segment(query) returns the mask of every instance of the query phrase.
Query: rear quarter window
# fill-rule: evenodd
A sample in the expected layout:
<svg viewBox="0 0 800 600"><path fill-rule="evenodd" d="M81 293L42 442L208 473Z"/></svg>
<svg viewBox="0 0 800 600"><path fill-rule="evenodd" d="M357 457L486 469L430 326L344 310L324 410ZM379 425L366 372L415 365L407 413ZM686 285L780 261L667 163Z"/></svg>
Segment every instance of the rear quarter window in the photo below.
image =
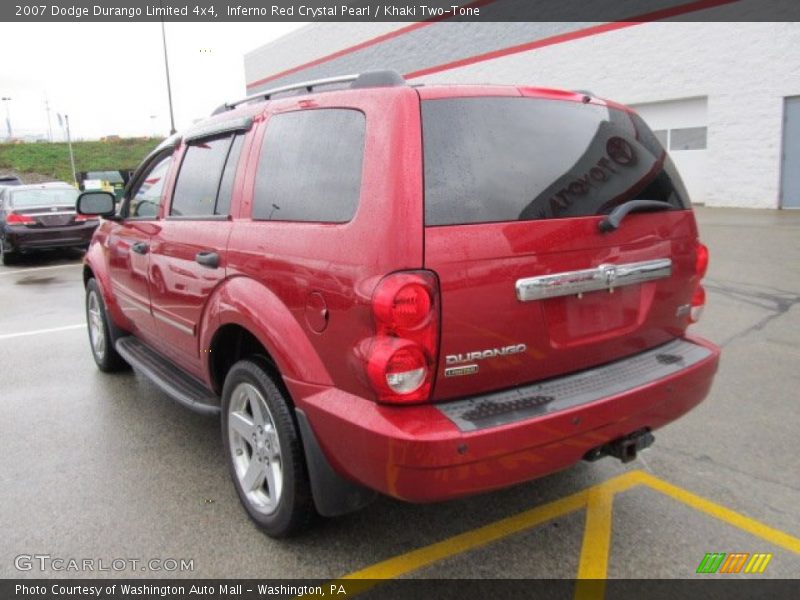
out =
<svg viewBox="0 0 800 600"><path fill-rule="evenodd" d="M678 209L688 207L688 199L682 183L662 145L640 117L631 113L594 104L530 98L481 97L428 100L422 103L425 186L425 219L428 226L592 216L608 213L620 204L633 199L647 199L668 202Z"/></svg>
<svg viewBox="0 0 800 600"><path fill-rule="evenodd" d="M351 220L357 210L361 187L366 121L364 114L359 111L348 109L315 109L274 115L269 120L263 142L256 177L253 204L253 219L266 220L343 223Z"/></svg>

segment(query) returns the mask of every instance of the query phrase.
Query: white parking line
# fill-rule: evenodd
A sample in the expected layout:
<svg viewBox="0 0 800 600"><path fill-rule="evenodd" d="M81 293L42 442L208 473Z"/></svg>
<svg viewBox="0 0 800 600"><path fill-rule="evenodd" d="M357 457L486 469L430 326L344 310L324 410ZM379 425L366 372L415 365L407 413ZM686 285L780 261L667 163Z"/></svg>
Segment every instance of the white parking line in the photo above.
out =
<svg viewBox="0 0 800 600"><path fill-rule="evenodd" d="M23 269L13 270L5 270L2 272L0 272L0 276L7 275L11 275L29 272L44 270L56 269L70 267L75 267L82 266L83 263L71 263L69 264L60 265L41 267L35 267Z"/></svg>
<svg viewBox="0 0 800 600"><path fill-rule="evenodd" d="M21 332L0 335L0 340L15 338L20 337L59 332L64 331L87 327L84 322L80 324L76 324L60 327L36 330L33 331Z"/></svg>

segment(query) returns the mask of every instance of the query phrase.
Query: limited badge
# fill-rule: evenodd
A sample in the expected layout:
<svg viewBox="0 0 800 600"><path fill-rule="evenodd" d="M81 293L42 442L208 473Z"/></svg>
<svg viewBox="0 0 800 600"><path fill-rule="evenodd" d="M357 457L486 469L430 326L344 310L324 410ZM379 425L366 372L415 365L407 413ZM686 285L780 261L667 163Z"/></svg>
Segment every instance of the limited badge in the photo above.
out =
<svg viewBox="0 0 800 600"><path fill-rule="evenodd" d="M455 367L450 367L445 369L444 373L446 377L453 377L469 375L477 373L480 367L476 364L472 364L470 365L466 365Z"/></svg>

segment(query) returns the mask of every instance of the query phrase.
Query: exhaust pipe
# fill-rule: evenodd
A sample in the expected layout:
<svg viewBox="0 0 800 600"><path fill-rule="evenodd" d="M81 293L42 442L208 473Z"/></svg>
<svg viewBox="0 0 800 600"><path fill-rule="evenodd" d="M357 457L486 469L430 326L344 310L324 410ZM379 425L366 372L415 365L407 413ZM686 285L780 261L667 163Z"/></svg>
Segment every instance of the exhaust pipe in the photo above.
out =
<svg viewBox="0 0 800 600"><path fill-rule="evenodd" d="M623 463L627 463L636 459L638 452L652 445L655 439L652 433L647 429L642 429L598 447L591 450L584 455L584 460L592 462L600 459L606 456L611 456L617 458Z"/></svg>

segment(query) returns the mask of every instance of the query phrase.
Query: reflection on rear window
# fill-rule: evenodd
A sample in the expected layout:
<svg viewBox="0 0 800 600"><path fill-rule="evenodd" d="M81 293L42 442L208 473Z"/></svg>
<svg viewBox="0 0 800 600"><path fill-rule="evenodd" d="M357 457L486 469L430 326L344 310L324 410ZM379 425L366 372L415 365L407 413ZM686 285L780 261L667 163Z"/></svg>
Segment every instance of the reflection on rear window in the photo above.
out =
<svg viewBox="0 0 800 600"><path fill-rule="evenodd" d="M18 208L42 206L52 206L54 205L75 207L78 191L72 188L51 188L47 189L21 190L14 192L11 197L11 202L13 206Z"/></svg>
<svg viewBox="0 0 800 600"><path fill-rule="evenodd" d="M638 116L619 110L591 104L530 98L482 97L432 100L424 101L422 107L425 169L425 214L427 226L590 216L608 213L620 204L632 199L661 200L679 208L688 207L688 197L671 161L656 137Z"/></svg>

